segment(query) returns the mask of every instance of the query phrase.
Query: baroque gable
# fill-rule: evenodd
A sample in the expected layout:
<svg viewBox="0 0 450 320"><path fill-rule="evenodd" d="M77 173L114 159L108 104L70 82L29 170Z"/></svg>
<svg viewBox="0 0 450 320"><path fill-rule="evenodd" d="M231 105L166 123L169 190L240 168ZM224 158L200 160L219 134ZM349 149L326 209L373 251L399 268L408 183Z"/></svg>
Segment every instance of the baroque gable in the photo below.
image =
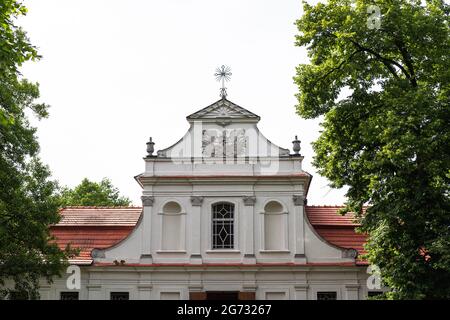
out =
<svg viewBox="0 0 450 320"><path fill-rule="evenodd" d="M271 158L288 157L290 154L288 149L282 148L274 144L264 137L257 127L260 117L246 109L224 98L223 98L210 105L188 116L187 119L190 124L190 128L183 138L173 145L157 152L157 157L162 158L198 158L207 159L228 158L267 157Z"/></svg>

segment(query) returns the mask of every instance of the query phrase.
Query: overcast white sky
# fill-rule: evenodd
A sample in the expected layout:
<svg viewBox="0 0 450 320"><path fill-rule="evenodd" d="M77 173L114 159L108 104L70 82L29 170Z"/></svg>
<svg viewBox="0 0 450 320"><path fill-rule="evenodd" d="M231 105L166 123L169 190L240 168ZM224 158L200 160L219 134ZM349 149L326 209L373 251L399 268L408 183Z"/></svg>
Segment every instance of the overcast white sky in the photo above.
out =
<svg viewBox="0 0 450 320"><path fill-rule="evenodd" d="M157 1L35 0L24 2L30 11L20 22L43 57L42 61L27 64L22 70L26 77L40 83L42 101L51 105L50 118L32 124L37 125L42 158L50 167L54 176L62 185L75 186L84 177L95 180L107 177L136 205L140 205L140 188L132 177L144 171L145 142L152 136L158 151L178 141L188 128L186 116L210 104L219 98L219 85L213 77L215 68L223 64L231 66L233 74L231 82L227 84L230 100L261 116L259 127L264 135L279 146L291 149L293 137L297 134L302 141L302 153L305 157L303 168L314 176L308 197L309 204L341 204L344 200L344 191L330 189L326 180L318 175L311 164L313 153L310 143L319 136L319 120L304 120L294 113L296 87L292 81L297 63L307 63L306 50L293 45L296 32L294 22L302 15L301 0L226 0L163 0Z"/></svg>

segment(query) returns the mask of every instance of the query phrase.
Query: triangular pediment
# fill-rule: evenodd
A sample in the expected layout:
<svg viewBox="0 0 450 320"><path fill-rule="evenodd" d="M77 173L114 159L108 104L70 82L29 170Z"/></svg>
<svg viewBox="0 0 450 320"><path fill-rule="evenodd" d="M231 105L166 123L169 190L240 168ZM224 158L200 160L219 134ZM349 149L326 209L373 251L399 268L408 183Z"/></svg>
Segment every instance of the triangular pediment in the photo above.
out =
<svg viewBox="0 0 450 320"><path fill-rule="evenodd" d="M260 117L246 109L226 99L220 99L214 103L192 114L187 117L188 120L207 119L246 119L255 121L259 121Z"/></svg>

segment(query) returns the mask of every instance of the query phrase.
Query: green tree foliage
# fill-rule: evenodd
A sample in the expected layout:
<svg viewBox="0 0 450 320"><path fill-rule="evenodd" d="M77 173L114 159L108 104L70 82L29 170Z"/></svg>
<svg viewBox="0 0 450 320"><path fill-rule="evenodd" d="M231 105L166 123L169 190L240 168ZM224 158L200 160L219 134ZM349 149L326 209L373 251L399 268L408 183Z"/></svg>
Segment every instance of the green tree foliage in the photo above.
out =
<svg viewBox="0 0 450 320"><path fill-rule="evenodd" d="M90 181L85 177L79 185L72 189L68 188L64 188L61 193L60 202L61 207L74 206L128 206L132 203L128 198L121 196L118 189L114 187L109 179L105 178L99 183Z"/></svg>
<svg viewBox="0 0 450 320"><path fill-rule="evenodd" d="M299 33L296 44L307 47L311 63L298 66L295 81L299 87L297 111L304 118L314 118L324 115L323 130L318 140L313 144L316 154L314 162L320 173L329 179L333 187L349 186L347 206L341 213L356 211L362 224L361 231L370 234L367 245L369 262L380 267L382 279L392 290L387 295L392 298L417 299L450 298L450 208L449 197L450 161L449 128L450 124L449 103L450 73L449 6L440 0L415 1L361 1L329 0L326 4L320 3L314 6L304 3L304 14L297 22ZM377 5L381 13L380 28L374 27L372 3ZM360 214L365 203L370 206L365 215ZM349 92L347 97L341 98L343 92Z"/></svg>
<svg viewBox="0 0 450 320"><path fill-rule="evenodd" d="M44 277L51 281L52 277L59 275L72 251L68 248L64 251L60 250L52 240L48 227L59 220L57 199L55 195L56 183L50 180L50 173L47 167L42 164L37 156L39 147L35 134L36 129L31 127L25 113L28 108L39 118L47 117L47 105L34 102L39 96L38 85L29 82L20 75L19 68L25 61L39 59L36 48L31 45L24 31L15 24L17 17L26 13L26 8L16 1L0 0L0 297L8 293L11 287L4 286L8 281L19 296L38 297L39 278Z"/></svg>

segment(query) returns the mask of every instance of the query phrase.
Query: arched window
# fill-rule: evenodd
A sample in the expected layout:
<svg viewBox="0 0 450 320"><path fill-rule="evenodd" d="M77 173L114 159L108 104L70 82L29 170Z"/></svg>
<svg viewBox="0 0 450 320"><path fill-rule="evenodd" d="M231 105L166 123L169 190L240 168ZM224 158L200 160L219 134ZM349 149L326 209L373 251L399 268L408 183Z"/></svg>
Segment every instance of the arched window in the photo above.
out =
<svg viewBox="0 0 450 320"><path fill-rule="evenodd" d="M182 211L181 206L177 203L173 201L167 203L163 206L162 219L162 243L161 250L181 250L183 245L182 242Z"/></svg>
<svg viewBox="0 0 450 320"><path fill-rule="evenodd" d="M286 215L281 204L276 201L270 201L265 205L264 210L264 250L286 250L286 243L287 221Z"/></svg>
<svg viewBox="0 0 450 320"><path fill-rule="evenodd" d="M212 205L212 249L234 249L234 204L225 202L221 202Z"/></svg>

